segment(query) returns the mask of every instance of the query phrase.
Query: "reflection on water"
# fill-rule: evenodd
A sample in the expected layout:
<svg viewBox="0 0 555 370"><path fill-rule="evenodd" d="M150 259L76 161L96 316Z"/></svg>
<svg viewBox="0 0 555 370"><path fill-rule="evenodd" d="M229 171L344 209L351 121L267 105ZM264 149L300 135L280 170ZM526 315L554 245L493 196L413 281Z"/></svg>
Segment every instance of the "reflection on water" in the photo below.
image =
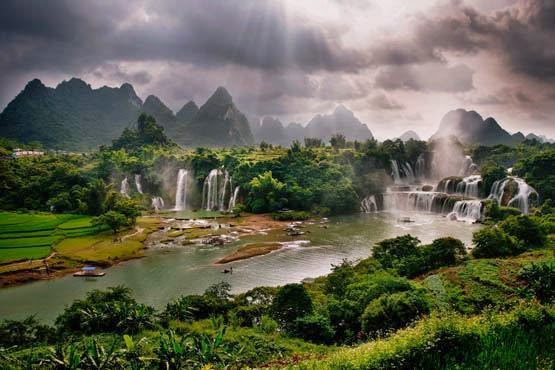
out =
<svg viewBox="0 0 555 370"><path fill-rule="evenodd" d="M85 295L87 291L118 285L125 285L132 288L135 296L139 301L161 308L170 300L184 294L202 293L211 284L221 281L229 281L234 292L244 291L260 285L279 285L292 282L298 282L307 277L316 277L329 273L332 264L337 264L343 259L355 260L369 256L372 244L383 239L410 233L425 243L442 236L453 236L469 244L473 233L480 226L449 221L440 216L427 214L411 214L412 223L401 223L392 215L382 213L331 218L326 230L318 224L308 226L302 231L310 231L296 238L286 236L282 231L246 237L239 241L225 246L189 246L176 249L158 249L149 251L147 258L127 262L107 270L106 276L96 279L80 279L70 276L50 281L41 281L17 287L0 290L0 318L21 318L34 313L39 319L51 321L63 310L64 306ZM286 241L298 239L310 240L310 244L306 246L292 244L285 248L267 255L233 263L233 274L222 274L222 266L212 265L215 261L230 253L246 242L261 241Z"/></svg>

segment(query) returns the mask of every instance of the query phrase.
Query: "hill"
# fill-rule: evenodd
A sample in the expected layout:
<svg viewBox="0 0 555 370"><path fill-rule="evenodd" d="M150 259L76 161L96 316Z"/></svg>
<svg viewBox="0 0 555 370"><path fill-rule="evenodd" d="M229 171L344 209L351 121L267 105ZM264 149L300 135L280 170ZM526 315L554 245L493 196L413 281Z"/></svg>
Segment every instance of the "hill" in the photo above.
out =
<svg viewBox="0 0 555 370"><path fill-rule="evenodd" d="M305 129L305 137L310 137L319 138L327 142L334 134L339 133L343 134L349 140L355 140L362 141L373 138L373 136L367 125L364 124L354 116L354 113L342 105L339 105L334 111L334 112L328 115L316 115L308 124Z"/></svg>
<svg viewBox="0 0 555 370"><path fill-rule="evenodd" d="M73 78L68 81L63 81L55 88L46 87L40 80L36 79L29 82L21 93L12 100L0 115L0 135L23 143L40 142L45 148L79 151L94 149L100 145L108 145L123 132L125 128L133 127L142 111L154 117L172 140L181 145L193 146L204 145L226 146L231 145L248 145L254 142L247 119L235 106L229 93L223 88L219 88L200 110L191 100L175 115L158 97L150 94L144 102L138 96L131 85L126 83L117 88L105 87L94 89L81 79Z"/></svg>
<svg viewBox="0 0 555 370"><path fill-rule="evenodd" d="M497 145L499 144L514 145L524 140L523 134L519 133L512 135L501 127L494 118L490 117L484 120L480 114L475 111L467 111L463 109L458 109L449 112L442 118L437 132L430 138L433 140L441 137L456 136L463 144Z"/></svg>
<svg viewBox="0 0 555 370"><path fill-rule="evenodd" d="M400 139L404 142L409 140L411 139L416 140L420 140L420 138L418 134L415 131L409 130L405 132L398 138Z"/></svg>
<svg viewBox="0 0 555 370"><path fill-rule="evenodd" d="M142 102L130 84L124 84L117 88L104 87L95 89L80 79L73 78L68 81L64 81L55 88L46 87L40 80L34 79L27 84L22 92L17 95L8 105L0 115L0 131L2 136L25 143L36 141L41 143L48 148L74 150L84 150L96 147L102 144L109 144L111 140L119 136L125 127L132 125L136 120L140 112Z"/></svg>

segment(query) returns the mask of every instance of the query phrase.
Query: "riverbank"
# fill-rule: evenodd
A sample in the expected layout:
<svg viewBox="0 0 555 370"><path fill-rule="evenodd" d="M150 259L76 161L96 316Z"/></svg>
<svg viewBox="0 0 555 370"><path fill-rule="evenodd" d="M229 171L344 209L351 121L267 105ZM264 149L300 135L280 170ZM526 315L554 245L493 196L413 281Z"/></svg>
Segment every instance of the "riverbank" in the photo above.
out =
<svg viewBox="0 0 555 370"><path fill-rule="evenodd" d="M269 215L245 215L240 217L223 215L216 218L189 220L177 214L168 213L159 215L149 215L138 218L135 228L124 231L114 236L111 232L105 231L95 234L61 239L50 247L50 255L44 258L20 260L0 265L0 289L36 281L56 279L75 272L85 265L94 265L106 269L122 262L144 257L145 249L161 247L172 248L201 244L222 245L245 236L260 235L283 228L287 222L273 220ZM250 248L250 251L241 253L237 258L242 259L268 253L256 248Z"/></svg>
<svg viewBox="0 0 555 370"><path fill-rule="evenodd" d="M257 256L265 255L274 251L281 249L283 245L277 242L270 242L268 243L262 243L248 244L240 248L236 251L232 253L217 261L216 264L220 265L232 262L251 258Z"/></svg>

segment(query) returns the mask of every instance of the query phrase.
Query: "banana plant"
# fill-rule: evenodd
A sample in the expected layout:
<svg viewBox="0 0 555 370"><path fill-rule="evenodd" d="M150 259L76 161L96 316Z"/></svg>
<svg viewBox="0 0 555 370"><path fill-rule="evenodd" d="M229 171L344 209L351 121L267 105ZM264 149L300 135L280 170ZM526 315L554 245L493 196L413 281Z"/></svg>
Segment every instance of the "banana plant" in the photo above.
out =
<svg viewBox="0 0 555 370"><path fill-rule="evenodd" d="M49 366L59 370L72 370L79 369L83 354L78 345L79 344L73 343L68 344L70 345L64 346L60 343L53 348L49 348L50 352L48 356L45 360L41 362L41 367L45 366Z"/></svg>
<svg viewBox="0 0 555 370"><path fill-rule="evenodd" d="M119 358L120 362L120 366L123 368L129 368L132 370L137 370L147 368L150 363L157 358L149 357L144 355L146 344L147 346L148 340L145 336L136 341L132 337L128 335L124 335L123 338L125 347L120 350L121 357Z"/></svg>

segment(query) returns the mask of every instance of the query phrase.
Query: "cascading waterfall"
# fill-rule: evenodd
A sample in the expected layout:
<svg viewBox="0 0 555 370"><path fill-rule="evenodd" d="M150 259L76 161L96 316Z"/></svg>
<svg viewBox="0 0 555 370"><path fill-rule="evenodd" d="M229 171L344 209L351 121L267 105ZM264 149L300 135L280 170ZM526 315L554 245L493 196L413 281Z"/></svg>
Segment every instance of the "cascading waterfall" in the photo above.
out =
<svg viewBox="0 0 555 370"><path fill-rule="evenodd" d="M143 194L141 180L141 175L139 174L135 174L134 177L136 189L138 193Z"/></svg>
<svg viewBox="0 0 555 370"><path fill-rule="evenodd" d="M236 204L237 197L240 189L239 185L238 187L237 185L234 189L232 196L231 196L229 201L228 210L231 211L233 210Z"/></svg>
<svg viewBox="0 0 555 370"><path fill-rule="evenodd" d="M513 176L508 177L494 182L488 199L493 199L500 205L519 208L523 214L528 214L530 206L530 198L533 196L539 198L538 192L521 178ZM506 191L508 192L508 196L511 195L507 187L511 184L515 184L518 188L515 194L507 200Z"/></svg>
<svg viewBox="0 0 555 370"><path fill-rule="evenodd" d="M204 182L203 188L202 205L202 209L209 211L226 211L230 210L229 205L233 197L232 188L233 190L232 179L227 170L219 169L212 169L209 173Z"/></svg>
<svg viewBox="0 0 555 370"><path fill-rule="evenodd" d="M420 154L417 159L415 167L415 177L421 179L425 178L426 176L426 162L425 158L423 154Z"/></svg>
<svg viewBox="0 0 555 370"><path fill-rule="evenodd" d="M219 197L219 205L218 209L221 211L225 211L225 196L228 185L229 183L231 188L231 186L230 177L228 172L224 170L224 178L223 185L220 192Z"/></svg>
<svg viewBox="0 0 555 370"><path fill-rule="evenodd" d="M129 197L129 186L128 179L126 176L122 181L120 185L120 194L121 194L126 197Z"/></svg>
<svg viewBox="0 0 555 370"><path fill-rule="evenodd" d="M434 201L439 193L434 192L412 191L410 192L387 192L383 194L384 209L391 211L415 211L432 212L434 209Z"/></svg>
<svg viewBox="0 0 555 370"><path fill-rule="evenodd" d="M415 179L415 175L411 165L407 162L402 163L400 167L397 160L391 160L392 176L396 185L409 184L414 183Z"/></svg>
<svg viewBox="0 0 555 370"><path fill-rule="evenodd" d="M458 176L469 176L471 175L478 170L478 166L474 163L471 157L467 155L463 160Z"/></svg>
<svg viewBox="0 0 555 370"><path fill-rule="evenodd" d="M188 171L184 169L179 169L177 179L177 183L175 199L175 205L174 210L179 211L185 210L186 206L187 196L187 189Z"/></svg>
<svg viewBox="0 0 555 370"><path fill-rule="evenodd" d="M463 200L456 202L451 213L447 217L450 219L473 222L480 221L482 218L482 200Z"/></svg>
<svg viewBox="0 0 555 370"><path fill-rule="evenodd" d="M394 183L398 185L403 183L401 179L399 168L398 164L396 160L391 160L392 174L393 180L394 178Z"/></svg>
<svg viewBox="0 0 555 370"><path fill-rule="evenodd" d="M152 202L151 204L155 211L158 211L164 208L164 200L160 196L156 196L152 198Z"/></svg>
<svg viewBox="0 0 555 370"><path fill-rule="evenodd" d="M370 195L366 197L361 201L360 211L364 213L374 213L378 211L375 195Z"/></svg>
<svg viewBox="0 0 555 370"><path fill-rule="evenodd" d="M470 176L464 177L462 182L458 183L456 188L456 192L465 196L465 197L469 197L478 198L479 196L479 186L482 181L482 177L479 175L474 175Z"/></svg>

